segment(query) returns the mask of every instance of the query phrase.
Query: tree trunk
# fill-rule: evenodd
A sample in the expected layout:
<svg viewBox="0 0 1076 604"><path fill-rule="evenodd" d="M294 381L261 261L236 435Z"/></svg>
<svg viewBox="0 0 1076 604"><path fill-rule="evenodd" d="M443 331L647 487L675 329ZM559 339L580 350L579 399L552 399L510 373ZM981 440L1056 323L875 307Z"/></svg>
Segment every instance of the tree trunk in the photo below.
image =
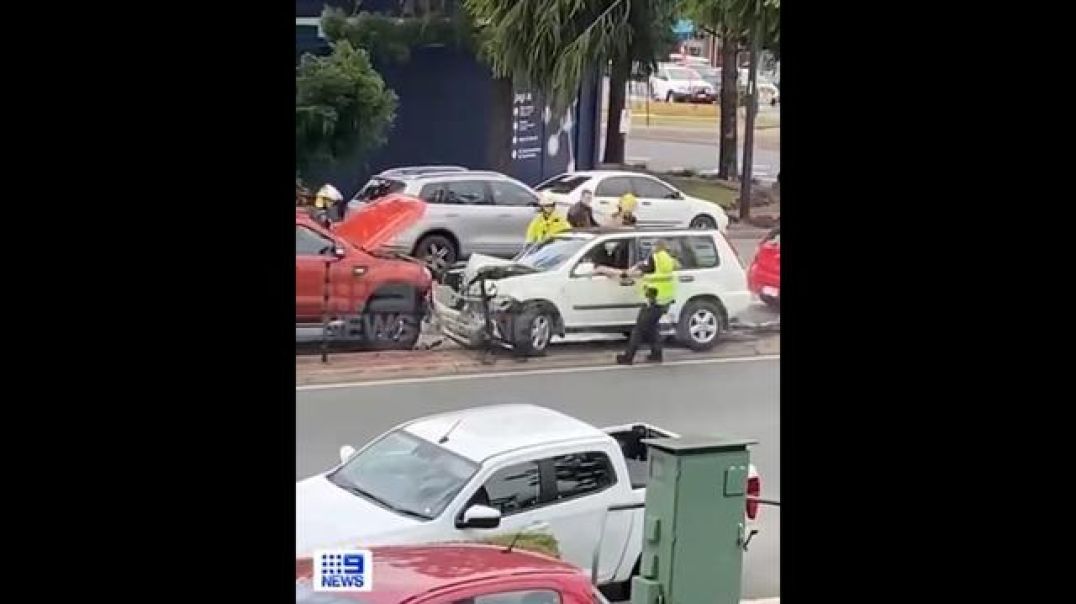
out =
<svg viewBox="0 0 1076 604"><path fill-rule="evenodd" d="M514 97L514 90L512 78L494 78L492 86L492 110L487 147L487 159L488 169L511 175L512 167L511 153L512 149L512 132Z"/></svg>
<svg viewBox="0 0 1076 604"><path fill-rule="evenodd" d="M757 76L762 24L761 18L757 18L752 25L752 36L749 75L749 94L747 104L744 142L743 161L744 167L740 190L740 220L742 224L748 224L750 220L753 158L754 129L758 105Z"/></svg>
<svg viewBox="0 0 1076 604"><path fill-rule="evenodd" d="M721 39L722 71L721 92L719 154L718 163L718 177L724 179L735 179L738 174L737 165L737 119L738 87L737 42L728 30L723 29Z"/></svg>
<svg viewBox="0 0 1076 604"><path fill-rule="evenodd" d="M625 159L625 136L620 132L622 112L625 106L626 88L630 74L631 65L630 54L625 50L623 54L614 58L610 77L606 135L606 139L603 162L609 164L623 164Z"/></svg>

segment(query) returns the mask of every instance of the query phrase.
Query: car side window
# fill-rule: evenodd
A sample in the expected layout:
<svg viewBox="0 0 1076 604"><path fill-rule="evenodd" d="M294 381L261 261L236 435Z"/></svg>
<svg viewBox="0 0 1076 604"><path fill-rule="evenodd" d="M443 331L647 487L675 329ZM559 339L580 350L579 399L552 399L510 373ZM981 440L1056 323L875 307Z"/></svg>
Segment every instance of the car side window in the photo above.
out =
<svg viewBox="0 0 1076 604"><path fill-rule="evenodd" d="M538 505L540 490L540 473L538 463L532 461L505 467L495 472L485 483L471 500L471 504L487 505L500 510L503 516L525 511Z"/></svg>
<svg viewBox="0 0 1076 604"><path fill-rule="evenodd" d="M630 257L630 239L613 239L596 244L591 250L587 252L581 260L581 262L588 262L592 263L596 266L604 266L617 269L624 270L628 269Z"/></svg>
<svg viewBox="0 0 1076 604"><path fill-rule="evenodd" d="M467 205L481 205L490 203L487 197L486 184L481 181L451 181L444 184L444 190L443 203Z"/></svg>
<svg viewBox="0 0 1076 604"><path fill-rule="evenodd" d="M594 193L595 197L613 197L618 198L625 194L631 192L630 178L626 177L614 176L602 180L598 185Z"/></svg>
<svg viewBox="0 0 1076 604"><path fill-rule="evenodd" d="M457 600L452 604L561 604L562 600L558 592L548 589L532 589L526 590L505 591L480 595L470 598Z"/></svg>
<svg viewBox="0 0 1076 604"><path fill-rule="evenodd" d="M699 236L680 237L680 250L683 256L679 259L683 269L704 269L717 267L721 261L712 236Z"/></svg>
<svg viewBox="0 0 1076 604"><path fill-rule="evenodd" d="M614 484L616 480L612 465L607 455L601 452L584 452L580 453L557 456L552 459L556 485L556 500L562 500L582 496L600 491Z"/></svg>
<svg viewBox="0 0 1076 604"><path fill-rule="evenodd" d="M443 183L424 184L419 194L419 198L428 203L438 204L443 203Z"/></svg>
<svg viewBox="0 0 1076 604"><path fill-rule="evenodd" d="M507 181L490 181L489 184L494 204L500 206L530 206L537 205L538 201L537 196L533 194L523 187L514 183Z"/></svg>
<svg viewBox="0 0 1076 604"><path fill-rule="evenodd" d="M635 196L639 198L656 199L675 199L677 195L675 190L653 179L642 177L631 178Z"/></svg>
<svg viewBox="0 0 1076 604"><path fill-rule="evenodd" d="M296 225L296 256L322 255L330 252L335 245L333 241L301 225Z"/></svg>

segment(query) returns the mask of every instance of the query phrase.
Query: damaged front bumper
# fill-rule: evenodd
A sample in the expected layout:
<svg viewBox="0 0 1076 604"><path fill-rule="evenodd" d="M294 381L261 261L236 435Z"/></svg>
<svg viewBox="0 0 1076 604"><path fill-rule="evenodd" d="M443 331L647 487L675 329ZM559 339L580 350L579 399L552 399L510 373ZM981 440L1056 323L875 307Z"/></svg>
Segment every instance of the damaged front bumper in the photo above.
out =
<svg viewBox="0 0 1076 604"><path fill-rule="evenodd" d="M503 336L507 329L506 325L513 313L513 305L493 300L489 301L491 326L488 330L480 296L461 295L448 286L440 286L435 291L432 304L434 316L441 328L443 335L460 345L469 348L476 348L492 344L511 348L511 341Z"/></svg>

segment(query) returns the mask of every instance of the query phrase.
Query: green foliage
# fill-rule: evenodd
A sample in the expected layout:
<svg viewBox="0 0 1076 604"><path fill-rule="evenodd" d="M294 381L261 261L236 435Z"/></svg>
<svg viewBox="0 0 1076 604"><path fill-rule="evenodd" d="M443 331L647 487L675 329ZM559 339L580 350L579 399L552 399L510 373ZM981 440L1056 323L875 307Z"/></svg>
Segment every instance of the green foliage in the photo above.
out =
<svg viewBox="0 0 1076 604"><path fill-rule="evenodd" d="M591 65L606 63L616 49L624 49L630 39L629 17L632 0L587 1L583 0L464 0L465 5L482 31L482 52L498 77L514 77L544 93L554 112L560 112L574 100L585 70Z"/></svg>
<svg viewBox="0 0 1076 604"><path fill-rule="evenodd" d="M512 549L533 552L556 558L560 558L559 545L554 536L546 533L522 533ZM482 543L506 547L516 538L516 534L506 534L483 539L478 542Z"/></svg>
<svg viewBox="0 0 1076 604"><path fill-rule="evenodd" d="M354 48L348 41L333 42L333 52L327 57L304 55L296 71L295 119L296 125L296 169L298 174L313 161L332 161L353 152L361 156L384 144L387 133L395 117L397 98L394 92L387 89L381 77L372 67L366 51Z"/></svg>
<svg viewBox="0 0 1076 604"><path fill-rule="evenodd" d="M687 16L706 28L721 34L728 32L741 44L745 43L753 25L759 19L765 29L762 41L763 48L779 53L780 31L780 0L683 0L682 9Z"/></svg>
<svg viewBox="0 0 1076 604"><path fill-rule="evenodd" d="M422 46L450 46L477 51L478 47L476 31L468 15L462 11L458 14L448 14L437 11L426 12L420 15L400 17L378 13L362 12L350 15L340 9L327 7L322 13L321 25L326 38L331 41L347 40L354 47L366 49L373 59L396 62L407 62L413 49Z"/></svg>

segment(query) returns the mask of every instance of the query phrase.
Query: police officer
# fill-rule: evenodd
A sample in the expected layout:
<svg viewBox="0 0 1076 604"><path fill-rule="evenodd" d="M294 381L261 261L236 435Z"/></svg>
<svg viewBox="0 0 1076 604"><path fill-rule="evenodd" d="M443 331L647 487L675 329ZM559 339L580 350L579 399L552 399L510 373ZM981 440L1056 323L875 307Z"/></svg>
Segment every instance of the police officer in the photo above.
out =
<svg viewBox="0 0 1076 604"><path fill-rule="evenodd" d="M555 201L547 195L543 195L539 201L539 212L530 223L527 230L525 240L528 247L536 244L541 243L559 233L570 229L569 223L562 217L555 213Z"/></svg>
<svg viewBox="0 0 1076 604"><path fill-rule="evenodd" d="M636 351L644 337L650 340L651 352L647 360L653 362L663 362L662 340L659 330L659 322L675 298L675 272L678 262L667 252L667 243L658 239L650 257L621 274L621 279L627 279L632 276L642 275L641 286L646 303L639 313L625 352L616 356L616 363L628 365L633 364Z"/></svg>

